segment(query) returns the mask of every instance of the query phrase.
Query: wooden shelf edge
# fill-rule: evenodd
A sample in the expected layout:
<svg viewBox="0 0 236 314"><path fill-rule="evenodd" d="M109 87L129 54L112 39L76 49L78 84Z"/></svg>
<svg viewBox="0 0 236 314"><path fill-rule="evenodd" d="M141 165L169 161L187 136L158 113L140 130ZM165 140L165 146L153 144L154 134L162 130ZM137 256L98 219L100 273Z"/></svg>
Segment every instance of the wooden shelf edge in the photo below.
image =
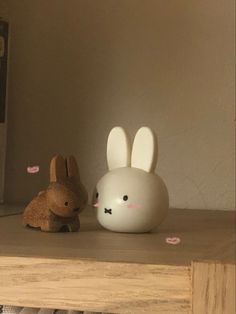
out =
<svg viewBox="0 0 236 314"><path fill-rule="evenodd" d="M119 313L164 313L171 309L175 313L189 313L191 301L191 292L190 267L123 263L116 263L92 261L82 261L71 259L60 259L20 257L8 257L0 256L0 263L1 282L0 291L0 303L21 306L57 308Z"/></svg>
<svg viewBox="0 0 236 314"><path fill-rule="evenodd" d="M191 306L193 314L205 313L226 314L236 314L235 294L236 295L235 281L236 276L236 265L231 263L224 263L217 261L193 261L191 267L192 294L191 298L192 302Z"/></svg>

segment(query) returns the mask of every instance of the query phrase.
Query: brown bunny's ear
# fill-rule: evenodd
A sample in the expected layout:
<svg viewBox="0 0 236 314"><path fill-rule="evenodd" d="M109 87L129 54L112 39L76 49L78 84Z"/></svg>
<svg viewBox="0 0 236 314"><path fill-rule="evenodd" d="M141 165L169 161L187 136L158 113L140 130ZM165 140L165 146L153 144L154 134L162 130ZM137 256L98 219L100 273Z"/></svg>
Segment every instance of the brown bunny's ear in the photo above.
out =
<svg viewBox="0 0 236 314"><path fill-rule="evenodd" d="M62 181L67 177L66 162L64 158L60 155L58 155L52 158L50 165L50 182L53 182Z"/></svg>
<svg viewBox="0 0 236 314"><path fill-rule="evenodd" d="M68 177L78 177L79 179L79 171L78 166L76 160L74 156L69 156L69 158L68 156L66 160L67 168L67 173Z"/></svg>

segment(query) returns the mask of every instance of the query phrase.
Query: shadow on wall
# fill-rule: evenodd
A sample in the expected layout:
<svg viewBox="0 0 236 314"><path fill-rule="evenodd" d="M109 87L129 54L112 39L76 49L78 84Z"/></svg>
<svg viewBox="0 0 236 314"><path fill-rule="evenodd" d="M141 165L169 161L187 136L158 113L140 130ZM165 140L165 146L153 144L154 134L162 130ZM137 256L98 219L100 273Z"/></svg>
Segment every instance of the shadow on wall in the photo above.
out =
<svg viewBox="0 0 236 314"><path fill-rule="evenodd" d="M48 166L51 157L59 152L65 155L74 153L79 162L82 180L91 192L97 180L106 170L105 152L107 135L114 125L122 125L133 135L140 126L147 125L151 127L159 134L160 144L159 166L163 177L167 179L171 191L175 191L175 184L171 173L180 172L184 176L190 176L196 184L201 180L213 155L216 162L224 157L220 151L231 152L230 145L225 147L225 136L232 138L229 116L232 112L232 97L228 87L231 73L224 65L231 56L230 35L228 30L231 8L214 1L193 3L176 1L166 2L153 0L146 2L139 0L103 1L29 1L21 2L14 0L8 2L12 29L9 89L9 119L6 198L12 201L27 201L39 190L45 187L48 181ZM172 194L172 206L180 205L186 208L185 195L186 182L182 181L182 189ZM215 131L211 126L211 121L217 121L223 128L218 144L215 143ZM26 171L27 165L40 165L40 172L34 176L29 176ZM203 204L201 199L200 206L215 206L213 199ZM196 197L189 206L197 207L199 203ZM194 145L200 149L197 157L195 153ZM196 159L201 162L193 169ZM222 77L226 80L222 89ZM225 99L224 108L220 100ZM177 149L184 146L184 152ZM208 143L213 143L210 150ZM221 188L216 186L215 191Z"/></svg>

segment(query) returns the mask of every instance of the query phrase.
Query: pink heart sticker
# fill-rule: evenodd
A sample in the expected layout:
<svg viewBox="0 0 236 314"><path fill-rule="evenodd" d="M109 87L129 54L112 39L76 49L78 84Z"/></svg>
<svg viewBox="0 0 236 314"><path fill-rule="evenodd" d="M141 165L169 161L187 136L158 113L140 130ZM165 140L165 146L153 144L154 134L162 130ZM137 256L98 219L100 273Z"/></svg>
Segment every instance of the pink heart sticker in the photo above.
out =
<svg viewBox="0 0 236 314"><path fill-rule="evenodd" d="M166 239L166 243L170 244L175 245L179 244L181 242L180 238L176 237L167 237Z"/></svg>
<svg viewBox="0 0 236 314"><path fill-rule="evenodd" d="M128 204L127 207L131 209L135 209L141 207L137 204Z"/></svg>
<svg viewBox="0 0 236 314"><path fill-rule="evenodd" d="M39 172L39 166L30 166L28 167L27 168L27 172L31 174L34 174Z"/></svg>

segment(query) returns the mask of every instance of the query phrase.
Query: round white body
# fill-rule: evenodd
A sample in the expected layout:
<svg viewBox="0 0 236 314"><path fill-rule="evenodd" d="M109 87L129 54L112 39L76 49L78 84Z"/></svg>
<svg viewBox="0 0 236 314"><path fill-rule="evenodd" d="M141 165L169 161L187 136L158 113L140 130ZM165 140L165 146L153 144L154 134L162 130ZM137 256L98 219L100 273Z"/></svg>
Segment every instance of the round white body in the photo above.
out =
<svg viewBox="0 0 236 314"><path fill-rule="evenodd" d="M164 182L156 173L149 173L141 169L128 167L124 167L115 169L109 172L101 178L97 185L97 218L100 224L107 229L118 232L123 232L138 233L147 232L158 226L166 216L169 208L169 201L168 192Z"/></svg>

